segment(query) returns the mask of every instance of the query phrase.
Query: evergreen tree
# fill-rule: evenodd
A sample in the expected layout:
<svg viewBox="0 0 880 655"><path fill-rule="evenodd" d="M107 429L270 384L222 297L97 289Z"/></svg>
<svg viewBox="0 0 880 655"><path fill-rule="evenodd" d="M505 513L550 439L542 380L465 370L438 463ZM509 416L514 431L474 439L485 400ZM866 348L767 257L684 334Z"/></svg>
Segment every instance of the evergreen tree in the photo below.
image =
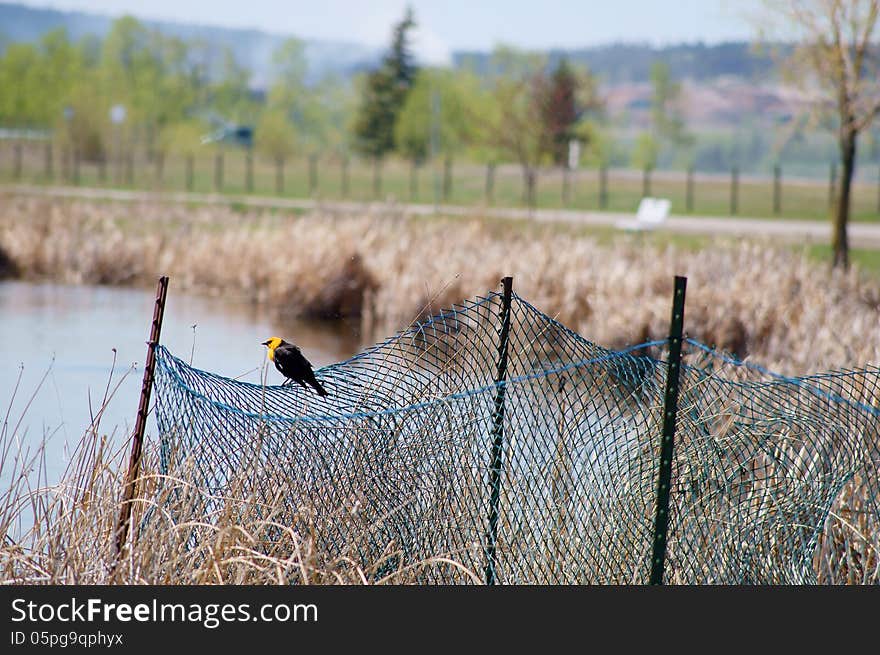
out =
<svg viewBox="0 0 880 655"><path fill-rule="evenodd" d="M395 148L395 123L415 79L417 70L408 42L409 32L415 25L411 8L407 8L404 18L394 28L391 50L384 59L380 68L370 73L366 80L362 100L355 122L354 129L356 140L356 148L363 154L375 157L381 157Z"/></svg>
<svg viewBox="0 0 880 655"><path fill-rule="evenodd" d="M554 72L544 84L544 100L541 104L542 121L545 129L546 148L551 154L555 164L560 165L566 163L568 143L574 136L574 128L580 116L577 104L578 79L567 60L562 58Z"/></svg>

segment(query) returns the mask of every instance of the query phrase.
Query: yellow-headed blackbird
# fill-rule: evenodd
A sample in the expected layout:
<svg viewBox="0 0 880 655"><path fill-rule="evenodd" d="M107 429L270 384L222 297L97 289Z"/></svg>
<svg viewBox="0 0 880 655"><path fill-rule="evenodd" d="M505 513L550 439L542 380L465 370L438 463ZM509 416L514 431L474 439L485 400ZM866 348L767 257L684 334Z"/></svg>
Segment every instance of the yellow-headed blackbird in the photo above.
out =
<svg viewBox="0 0 880 655"><path fill-rule="evenodd" d="M274 362L276 368L290 381L294 381L306 388L307 384L313 387L319 396L327 396L327 392L315 377L311 364L303 355L298 347L278 337L273 337L262 343L268 348L268 359Z"/></svg>

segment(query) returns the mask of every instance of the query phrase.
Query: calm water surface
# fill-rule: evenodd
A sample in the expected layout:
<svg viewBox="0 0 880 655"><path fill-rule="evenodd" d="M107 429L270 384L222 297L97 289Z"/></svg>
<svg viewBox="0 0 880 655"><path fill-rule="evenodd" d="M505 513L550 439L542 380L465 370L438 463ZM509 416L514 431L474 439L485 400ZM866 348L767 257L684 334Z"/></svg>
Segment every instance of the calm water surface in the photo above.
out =
<svg viewBox="0 0 880 655"><path fill-rule="evenodd" d="M108 384L119 387L107 405L100 430L119 442L127 437L134 425L155 298L154 290L16 282L0 282L0 418L6 419L28 445L47 439L46 475L51 483L63 472L69 453L91 423L91 413L100 407ZM274 334L296 342L316 368L349 357L362 347L356 328L343 324L282 320L252 305L177 293L171 280L160 342L174 354L205 370L258 383L266 352L260 343ZM284 379L271 367L267 375L269 383L278 383ZM146 434L155 438L157 428L151 415Z"/></svg>

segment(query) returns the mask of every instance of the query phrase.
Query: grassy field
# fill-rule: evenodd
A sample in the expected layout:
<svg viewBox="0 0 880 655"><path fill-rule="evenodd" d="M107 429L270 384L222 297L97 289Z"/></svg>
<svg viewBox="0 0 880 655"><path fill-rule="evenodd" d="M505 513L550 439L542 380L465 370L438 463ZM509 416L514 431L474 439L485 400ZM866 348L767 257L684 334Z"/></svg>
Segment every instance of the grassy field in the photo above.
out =
<svg viewBox="0 0 880 655"><path fill-rule="evenodd" d="M191 184L185 155L168 156L163 160L161 174L156 162L150 163L143 159L132 160L130 172L126 161L101 167L95 163L79 163L75 177L73 163L54 152L51 177L47 172L44 146L23 147L18 175L12 146L6 143L0 151L0 182L58 183L157 190L206 192L219 190L232 196L248 193L303 198L369 200L392 197L402 202L433 203L468 205L525 206L524 186L520 167L509 164L495 168L491 197L487 195L487 166L453 161L448 185L444 186L444 167L441 163L414 168L406 162L390 159L380 168L378 185L373 163L353 158L345 164L339 157L322 156L314 159L314 166L306 156L292 159L284 164L280 187L276 163L254 155L249 185L246 154L238 149L223 152L222 177L218 188L216 153L204 152L193 158ZM794 218L822 220L829 218L829 180L781 179L778 212L774 202L774 181L771 174L766 177L739 176L734 197L731 175L694 174L690 204L686 172L665 171L651 173L647 192L672 200L672 213L702 215ZM615 169L607 171L604 204L601 200L601 175L597 169L582 169L567 175L557 169L544 169L537 178L536 197L537 207L633 212L646 189L642 171ZM856 183L853 192L853 221L880 221L880 184L868 180L876 177L875 171L863 171L865 179Z"/></svg>

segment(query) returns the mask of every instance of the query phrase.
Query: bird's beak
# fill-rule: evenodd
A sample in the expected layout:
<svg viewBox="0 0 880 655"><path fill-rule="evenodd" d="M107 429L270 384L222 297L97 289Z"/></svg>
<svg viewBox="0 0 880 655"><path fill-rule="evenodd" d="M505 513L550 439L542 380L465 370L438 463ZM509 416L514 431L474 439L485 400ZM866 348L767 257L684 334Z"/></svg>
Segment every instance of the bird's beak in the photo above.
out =
<svg viewBox="0 0 880 655"><path fill-rule="evenodd" d="M268 340L266 341L261 343L261 345L267 346L269 345L269 341Z"/></svg>

